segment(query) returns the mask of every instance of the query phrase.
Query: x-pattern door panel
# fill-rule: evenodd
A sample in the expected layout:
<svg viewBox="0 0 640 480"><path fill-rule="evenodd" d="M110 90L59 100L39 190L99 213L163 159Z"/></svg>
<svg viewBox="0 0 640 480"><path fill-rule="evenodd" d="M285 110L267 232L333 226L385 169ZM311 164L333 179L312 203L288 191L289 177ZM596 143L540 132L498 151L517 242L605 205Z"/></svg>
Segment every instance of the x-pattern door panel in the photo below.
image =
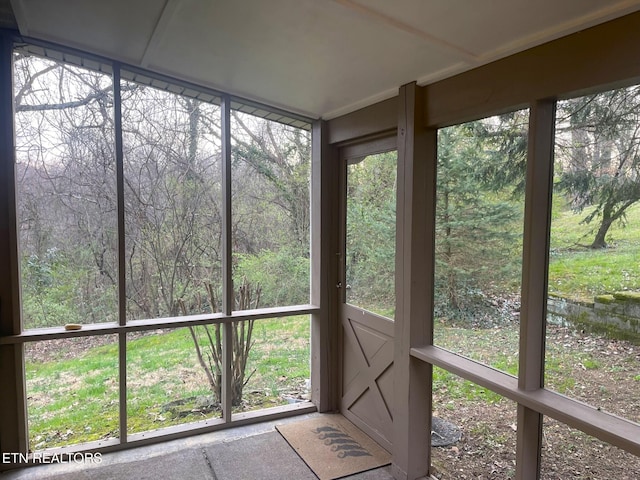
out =
<svg viewBox="0 0 640 480"><path fill-rule="evenodd" d="M344 415L372 436L385 447L390 448L393 416L392 410L393 392L393 322L387 319L350 305L343 303L342 316L343 340L343 379L341 409Z"/></svg>

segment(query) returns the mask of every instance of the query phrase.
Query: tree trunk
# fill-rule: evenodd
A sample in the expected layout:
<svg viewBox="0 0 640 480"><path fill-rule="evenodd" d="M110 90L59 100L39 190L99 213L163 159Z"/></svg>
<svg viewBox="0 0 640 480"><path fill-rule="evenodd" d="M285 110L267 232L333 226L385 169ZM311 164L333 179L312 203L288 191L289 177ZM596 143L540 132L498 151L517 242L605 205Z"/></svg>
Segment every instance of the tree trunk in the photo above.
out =
<svg viewBox="0 0 640 480"><path fill-rule="evenodd" d="M444 211L445 237L444 241L445 245L445 250L444 254L447 271L447 295L449 306L454 310L459 310L459 303L457 293L457 280L455 271L452 265L453 261L452 240L451 218L449 214L450 204L450 198L449 191L445 190L443 197L444 197Z"/></svg>
<svg viewBox="0 0 640 480"><path fill-rule="evenodd" d="M613 219L609 217L605 218L603 218L597 233L590 247L592 249L599 249L606 248L607 244L605 240L606 235L609 229L613 222Z"/></svg>
<svg viewBox="0 0 640 480"><path fill-rule="evenodd" d="M615 211L612 205L605 205L602 214L602 218L599 229L593 242L589 247L595 249L602 248L606 248L607 246L605 239L607 233L612 224L618 219L622 218L628 208L638 201L636 196L618 207Z"/></svg>

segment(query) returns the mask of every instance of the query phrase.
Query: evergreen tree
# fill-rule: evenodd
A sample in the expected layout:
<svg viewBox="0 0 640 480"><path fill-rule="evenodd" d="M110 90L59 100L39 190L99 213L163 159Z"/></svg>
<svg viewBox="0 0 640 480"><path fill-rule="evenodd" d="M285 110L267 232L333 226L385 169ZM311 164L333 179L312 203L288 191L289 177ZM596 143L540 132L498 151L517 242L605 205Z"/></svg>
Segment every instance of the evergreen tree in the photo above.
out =
<svg viewBox="0 0 640 480"><path fill-rule="evenodd" d="M486 305L489 297L497 297L510 292L518 279L522 229L522 211L524 187L524 166L526 162L526 136L521 127L522 114L501 118L496 117L481 121L458 125L440 130L438 140L438 167L436 223L436 308L439 314L448 318L478 317L478 309Z"/></svg>

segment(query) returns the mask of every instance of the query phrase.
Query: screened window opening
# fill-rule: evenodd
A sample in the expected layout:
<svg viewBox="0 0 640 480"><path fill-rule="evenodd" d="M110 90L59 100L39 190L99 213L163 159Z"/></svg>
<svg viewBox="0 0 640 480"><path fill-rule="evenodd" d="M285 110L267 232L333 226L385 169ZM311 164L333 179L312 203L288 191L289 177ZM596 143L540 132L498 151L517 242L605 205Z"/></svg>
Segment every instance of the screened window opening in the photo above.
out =
<svg viewBox="0 0 640 480"><path fill-rule="evenodd" d="M14 49L14 92L22 331L29 336L25 352L29 447L33 451L124 443L192 428L216 427L250 415L258 416L315 409L310 402L310 314L318 309L310 306L311 139L309 123L246 105L197 88L96 62L98 69L72 65L47 50L36 56L24 44ZM226 188L224 175L230 171L231 189ZM233 104L230 124L224 116ZM231 131L228 145L222 132ZM232 299L225 312L225 298Z"/></svg>
<svg viewBox="0 0 640 480"><path fill-rule="evenodd" d="M395 315L395 278L397 159L397 151L391 151L348 161L347 170L346 253L346 301L350 304L363 308L371 312L393 319Z"/></svg>
<svg viewBox="0 0 640 480"><path fill-rule="evenodd" d="M438 153L437 174L434 321L434 344L514 375L518 374L519 319L528 121L528 111L524 110L445 128L438 131Z"/></svg>
<svg viewBox="0 0 640 480"><path fill-rule="evenodd" d="M232 215L233 275L234 283L238 285L244 284L253 291L253 303L234 306L239 310L301 304L308 304L310 300L310 158L311 138L309 132L236 110L231 110L232 171Z"/></svg>
<svg viewBox="0 0 640 480"><path fill-rule="evenodd" d="M118 347L116 335L106 335L98 337L67 338L30 343L25 346L25 368L27 401L28 445L33 452L58 447L68 447L78 443L97 442L111 442L119 438L119 410Z"/></svg>
<svg viewBox="0 0 640 480"><path fill-rule="evenodd" d="M442 480L456 480L467 472L472 472L476 475L490 474L498 478L514 478L516 459L516 430L517 416L515 403L491 391L435 366L433 370L433 406L431 462L433 475Z"/></svg>
<svg viewBox="0 0 640 480"><path fill-rule="evenodd" d="M640 87L633 86L558 102L556 117L555 157L550 249L545 380L548 388L634 422L640 422L640 408L637 393L640 374L640 247Z"/></svg>
<svg viewBox="0 0 640 480"><path fill-rule="evenodd" d="M558 480L566 478L566 474L560 473L570 471L578 478L599 478L633 479L640 470L640 457L620 449L606 442L545 416L543 424L543 437L541 461L541 474L540 478Z"/></svg>
<svg viewBox="0 0 640 480"><path fill-rule="evenodd" d="M118 280L117 261L116 164L114 148L113 83L109 75L22 53L17 51L14 55L15 134L16 150L16 181L21 272L23 326L27 329L60 326L70 323L91 323L112 322L117 319Z"/></svg>
<svg viewBox="0 0 640 480"><path fill-rule="evenodd" d="M221 270L222 215L220 110L218 106L125 80L122 84L122 126L123 130L127 308L127 317L131 319L158 318L182 315L219 312L222 285Z"/></svg>

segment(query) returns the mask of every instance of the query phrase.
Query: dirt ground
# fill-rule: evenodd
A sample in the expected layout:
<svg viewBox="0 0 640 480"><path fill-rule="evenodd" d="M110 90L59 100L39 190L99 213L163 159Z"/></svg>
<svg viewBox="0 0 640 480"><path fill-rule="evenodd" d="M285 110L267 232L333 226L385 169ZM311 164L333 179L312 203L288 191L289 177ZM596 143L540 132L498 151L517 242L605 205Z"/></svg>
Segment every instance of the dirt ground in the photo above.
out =
<svg viewBox="0 0 640 480"><path fill-rule="evenodd" d="M432 448L433 475L440 480L476 479L474 480L515 479L516 404L505 399L496 403L449 398L434 391L434 414L457 425L463 432L461 440L453 445ZM623 341L610 340L563 328L548 326L548 347L561 350L566 363L561 365L566 378L574 380L564 394L636 422L640 421L640 347ZM545 418L543 429L542 479L557 480L573 479L596 480L640 480L640 458L549 418ZM566 359L583 358L586 351L589 361L570 363Z"/></svg>

